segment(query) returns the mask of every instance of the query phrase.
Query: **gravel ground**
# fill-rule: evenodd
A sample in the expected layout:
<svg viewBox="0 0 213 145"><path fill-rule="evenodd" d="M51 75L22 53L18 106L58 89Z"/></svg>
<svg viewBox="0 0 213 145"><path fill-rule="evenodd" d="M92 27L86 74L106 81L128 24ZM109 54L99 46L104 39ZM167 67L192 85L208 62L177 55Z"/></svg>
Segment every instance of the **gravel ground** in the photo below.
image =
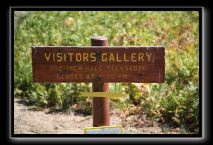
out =
<svg viewBox="0 0 213 145"><path fill-rule="evenodd" d="M45 113L45 111L44 110L40 111L34 111L27 106L24 105L21 100L15 98L14 103L14 133L17 134L83 134L84 132L84 128L91 127L92 127L92 115L82 116L84 115L75 115L74 112L70 111L67 113L62 112L60 113ZM113 110L110 117L111 125L122 125L123 128L125 133L130 134L157 134L162 133L162 130L157 124L147 120L143 119L138 115L130 115L126 116L125 113L121 113L121 111L117 110Z"/></svg>

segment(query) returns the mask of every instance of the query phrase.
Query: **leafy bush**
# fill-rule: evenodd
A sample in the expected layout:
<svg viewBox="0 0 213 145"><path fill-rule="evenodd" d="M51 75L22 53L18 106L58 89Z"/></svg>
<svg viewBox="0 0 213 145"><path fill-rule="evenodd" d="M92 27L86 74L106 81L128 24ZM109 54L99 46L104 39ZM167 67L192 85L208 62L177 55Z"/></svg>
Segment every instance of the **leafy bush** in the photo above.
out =
<svg viewBox="0 0 213 145"><path fill-rule="evenodd" d="M166 68L166 83L160 84L151 84L150 87L151 91L148 97L142 98L142 105L149 117L157 118L163 123L168 123L172 126L179 126L184 125L188 127L187 129L192 132L198 132L199 124L199 90L198 57L198 51L191 49L184 51L179 50L175 51L171 49L167 51L166 56L167 67Z"/></svg>

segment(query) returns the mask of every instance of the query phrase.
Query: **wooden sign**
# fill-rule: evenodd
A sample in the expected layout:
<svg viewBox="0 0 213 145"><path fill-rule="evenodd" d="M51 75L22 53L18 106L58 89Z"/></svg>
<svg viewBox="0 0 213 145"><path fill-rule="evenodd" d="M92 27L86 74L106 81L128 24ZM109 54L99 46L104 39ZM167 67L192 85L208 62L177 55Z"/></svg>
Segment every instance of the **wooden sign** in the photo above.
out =
<svg viewBox="0 0 213 145"><path fill-rule="evenodd" d="M119 124L118 126L105 126L97 127L85 128L84 131L85 134L122 134L122 128Z"/></svg>
<svg viewBox="0 0 213 145"><path fill-rule="evenodd" d="M160 83L164 82L165 72L165 61L164 57L165 53L165 47L137 47L129 46L131 47L121 46L114 47L104 46L82 46L78 47L62 46L33 46L32 51L33 81L36 82L94 82L98 81L101 82L124 82L147 83Z"/></svg>

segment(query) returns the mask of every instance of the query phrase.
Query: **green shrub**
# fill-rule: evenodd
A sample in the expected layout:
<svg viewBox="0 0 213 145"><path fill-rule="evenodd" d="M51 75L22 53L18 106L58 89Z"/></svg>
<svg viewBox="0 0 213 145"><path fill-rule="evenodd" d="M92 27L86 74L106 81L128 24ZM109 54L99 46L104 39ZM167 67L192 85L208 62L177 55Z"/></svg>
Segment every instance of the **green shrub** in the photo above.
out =
<svg viewBox="0 0 213 145"><path fill-rule="evenodd" d="M188 126L189 131L193 132L197 132L199 128L199 81L198 76L199 78L198 69L198 51L195 49L191 49L186 51L181 52L177 51L175 52L172 50L168 50L166 56L167 61L166 78L166 83L160 84L151 84L150 87L151 91L148 97L142 99L142 105L144 109L149 116L153 118L162 119L163 123L166 123L173 127L180 127L181 125Z"/></svg>

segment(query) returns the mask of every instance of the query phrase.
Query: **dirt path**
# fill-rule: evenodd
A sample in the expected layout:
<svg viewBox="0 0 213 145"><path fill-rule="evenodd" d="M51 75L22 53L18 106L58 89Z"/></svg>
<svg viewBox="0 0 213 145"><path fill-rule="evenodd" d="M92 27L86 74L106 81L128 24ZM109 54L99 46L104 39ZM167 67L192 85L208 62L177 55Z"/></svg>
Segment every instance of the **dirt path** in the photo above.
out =
<svg viewBox="0 0 213 145"><path fill-rule="evenodd" d="M21 104L19 99L15 99L14 104L14 133L17 134L83 134L84 132L84 128L91 127L92 127L92 116L90 115L86 116L76 115L72 112L66 113L54 113L48 114L43 111L36 111L30 110L28 106L25 106L22 102ZM148 120L138 120L138 116L136 115L128 116L128 117L122 114L118 111L113 111L113 113L111 113L111 125L122 125L125 131L125 133L138 134L157 134L162 133L162 132L161 128L156 125L158 124L153 124L153 121L151 124L146 122ZM148 124L150 125L145 125Z"/></svg>

